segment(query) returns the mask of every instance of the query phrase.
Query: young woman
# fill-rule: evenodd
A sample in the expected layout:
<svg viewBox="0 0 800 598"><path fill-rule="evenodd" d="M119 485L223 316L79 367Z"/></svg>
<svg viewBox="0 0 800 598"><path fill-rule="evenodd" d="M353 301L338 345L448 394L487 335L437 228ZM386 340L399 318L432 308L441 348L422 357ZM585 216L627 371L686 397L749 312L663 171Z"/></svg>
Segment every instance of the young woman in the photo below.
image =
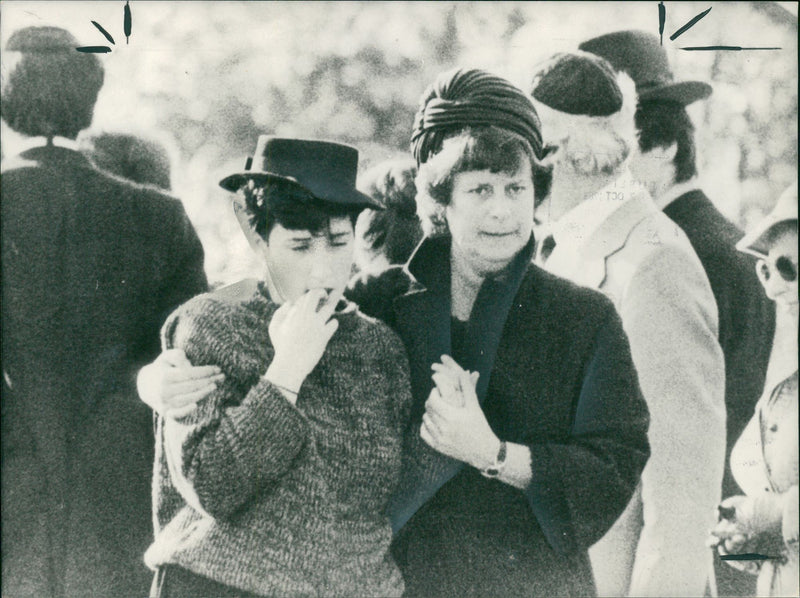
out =
<svg viewBox="0 0 800 598"><path fill-rule="evenodd" d="M220 184L237 194L234 207L253 248L265 259L265 278L254 289L237 286L197 297L176 310L162 330L164 348L182 350L194 365L217 367L221 373L214 391L192 406L166 412L157 419L155 498L156 539L144 558L157 572L152 594L157 597L242 596L399 596L403 590L402 579L388 552L392 532L385 510L400 473L401 440L410 396L406 357L401 343L389 328L360 314L354 305L340 299L351 270L355 219L361 210L375 203L354 189L358 153L351 147L326 142L260 137L256 153L262 168L229 176Z"/></svg>
<svg viewBox="0 0 800 598"><path fill-rule="evenodd" d="M728 559L727 564L758 575L756 596L797 596L800 591L798 584L798 367L797 343L798 317L798 199L796 183L784 192L772 212L737 244L737 248L758 258L757 274L768 297L775 302L778 325L764 392L755 409L755 414L737 441L731 454L731 467L737 482L746 494L728 497L720 506L720 520L711 533L708 543L724 556L748 553L752 557L745 560Z"/></svg>

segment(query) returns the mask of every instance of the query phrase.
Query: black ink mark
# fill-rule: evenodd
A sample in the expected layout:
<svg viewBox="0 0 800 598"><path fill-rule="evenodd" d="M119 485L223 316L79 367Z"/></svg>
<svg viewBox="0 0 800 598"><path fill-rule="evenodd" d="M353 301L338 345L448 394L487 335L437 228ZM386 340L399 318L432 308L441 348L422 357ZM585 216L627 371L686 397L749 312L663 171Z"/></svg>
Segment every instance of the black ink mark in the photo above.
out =
<svg viewBox="0 0 800 598"><path fill-rule="evenodd" d="M744 553L742 554L734 554L720 555L721 560L732 561L743 561L766 560L776 560L781 557L776 557L764 555L756 553Z"/></svg>
<svg viewBox="0 0 800 598"><path fill-rule="evenodd" d="M682 47L678 49L689 51L712 51L716 50L733 51L765 50L781 50L781 47L751 47L729 46L698 46L694 47Z"/></svg>
<svg viewBox="0 0 800 598"><path fill-rule="evenodd" d="M132 32L132 13L128 2L127 0L124 9L124 24L123 22L124 29L124 33L126 37L126 46L129 42L129 38Z"/></svg>
<svg viewBox="0 0 800 598"><path fill-rule="evenodd" d="M113 38L100 24L93 20L91 22L106 38L112 45L115 45L115 42Z"/></svg>
<svg viewBox="0 0 800 598"><path fill-rule="evenodd" d="M680 28L670 36L670 40L673 41L692 27L700 20L708 14L711 10L711 7L696 16Z"/></svg>
<svg viewBox="0 0 800 598"><path fill-rule="evenodd" d="M666 15L666 8L664 4L663 0L659 4L658 8L659 16L659 29L660 45L663 45L663 33L665 25Z"/></svg>
<svg viewBox="0 0 800 598"><path fill-rule="evenodd" d="M83 47L77 47L76 50L80 52L87 53L108 53L112 51L110 47L106 46L85 46Z"/></svg>

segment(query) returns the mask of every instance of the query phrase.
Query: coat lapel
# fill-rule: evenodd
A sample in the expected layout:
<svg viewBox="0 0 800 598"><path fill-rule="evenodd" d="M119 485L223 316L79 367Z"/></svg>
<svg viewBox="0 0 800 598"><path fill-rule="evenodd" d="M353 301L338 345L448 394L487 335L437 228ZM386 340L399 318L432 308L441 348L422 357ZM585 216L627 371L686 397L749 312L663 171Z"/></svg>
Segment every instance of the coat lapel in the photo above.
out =
<svg viewBox="0 0 800 598"><path fill-rule="evenodd" d="M574 276L569 278L577 283L592 288L599 289L605 280L607 273L607 259L624 247L633 229L643 220L656 211L655 206L647 194L641 191L634 191L632 197L613 212L595 231L583 246L581 253L581 257L576 265Z"/></svg>
<svg viewBox="0 0 800 598"><path fill-rule="evenodd" d="M434 239L423 242L409 263L408 270L413 279L410 290L393 301L395 329L403 340L408 353L413 397L412 416L406 433L404 470L401 482L388 509L395 533L446 483L464 468L463 463L437 453L421 440L419 432L425 403L433 386L431 367L444 354L451 354L450 260L449 239ZM533 252L533 238L513 262L503 280L487 280L480 290L473 309L467 333L468 354L462 367L480 372L477 392L480 402L484 401L505 321Z"/></svg>

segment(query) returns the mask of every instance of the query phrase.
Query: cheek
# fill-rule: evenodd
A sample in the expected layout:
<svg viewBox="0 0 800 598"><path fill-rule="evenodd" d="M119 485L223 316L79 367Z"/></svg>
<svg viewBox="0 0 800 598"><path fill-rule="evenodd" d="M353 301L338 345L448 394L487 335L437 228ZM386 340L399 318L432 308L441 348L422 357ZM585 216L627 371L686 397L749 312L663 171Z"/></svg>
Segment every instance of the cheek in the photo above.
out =
<svg viewBox="0 0 800 598"><path fill-rule="evenodd" d="M287 300L294 300L305 291L306 283L310 275L311 261L306 254L285 250L279 250L272 253L268 260L270 272L274 282L281 292L285 294Z"/></svg>

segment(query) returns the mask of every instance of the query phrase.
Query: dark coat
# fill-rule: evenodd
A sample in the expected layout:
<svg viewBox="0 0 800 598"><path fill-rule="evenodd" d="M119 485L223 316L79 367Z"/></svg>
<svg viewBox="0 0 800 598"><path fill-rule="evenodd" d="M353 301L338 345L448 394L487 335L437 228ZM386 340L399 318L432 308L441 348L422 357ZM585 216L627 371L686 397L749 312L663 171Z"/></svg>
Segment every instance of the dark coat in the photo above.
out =
<svg viewBox="0 0 800 598"><path fill-rule="evenodd" d="M726 370L726 386L725 399L727 416L725 469L722 486L722 498L742 493L735 481L730 466L730 455L735 443L750 420L763 390L775 329L775 306L766 296L755 274L755 257L736 251L735 245L744 234L720 213L705 194L700 189L690 191L678 197L664 208L664 213L684 230L704 268L717 304L719 321L719 339L724 355ZM719 595L752 595L755 591L755 582L753 577L729 567L714 556Z"/></svg>
<svg viewBox="0 0 800 598"><path fill-rule="evenodd" d="M504 280L487 280L478 294L464 339L461 366L481 372L477 394L491 426L500 439L530 446L533 480L525 491L483 477L477 470L436 454L421 441L418 433L424 406L432 386L430 365L451 351L449 239L424 240L406 268L391 268L377 278L356 281L348 296L366 313L383 319L399 333L409 354L414 404L408 433L406 474L391 514L398 531L393 550L404 575L409 596L593 595L594 591L587 549L609 529L632 496L649 453L647 437L648 416L621 323L612 304L598 292L573 285L530 264L530 246L518 256Z"/></svg>
<svg viewBox="0 0 800 598"><path fill-rule="evenodd" d="M159 328L171 310L208 287L203 268L203 249L179 201L156 190L129 183L98 170L81 153L53 146L31 149L5 163L2 175L2 328L4 385L2 423L2 595L17 596L145 596L151 576L141 558L152 538L150 488L153 458L152 413L136 396L135 372L159 353Z"/></svg>

